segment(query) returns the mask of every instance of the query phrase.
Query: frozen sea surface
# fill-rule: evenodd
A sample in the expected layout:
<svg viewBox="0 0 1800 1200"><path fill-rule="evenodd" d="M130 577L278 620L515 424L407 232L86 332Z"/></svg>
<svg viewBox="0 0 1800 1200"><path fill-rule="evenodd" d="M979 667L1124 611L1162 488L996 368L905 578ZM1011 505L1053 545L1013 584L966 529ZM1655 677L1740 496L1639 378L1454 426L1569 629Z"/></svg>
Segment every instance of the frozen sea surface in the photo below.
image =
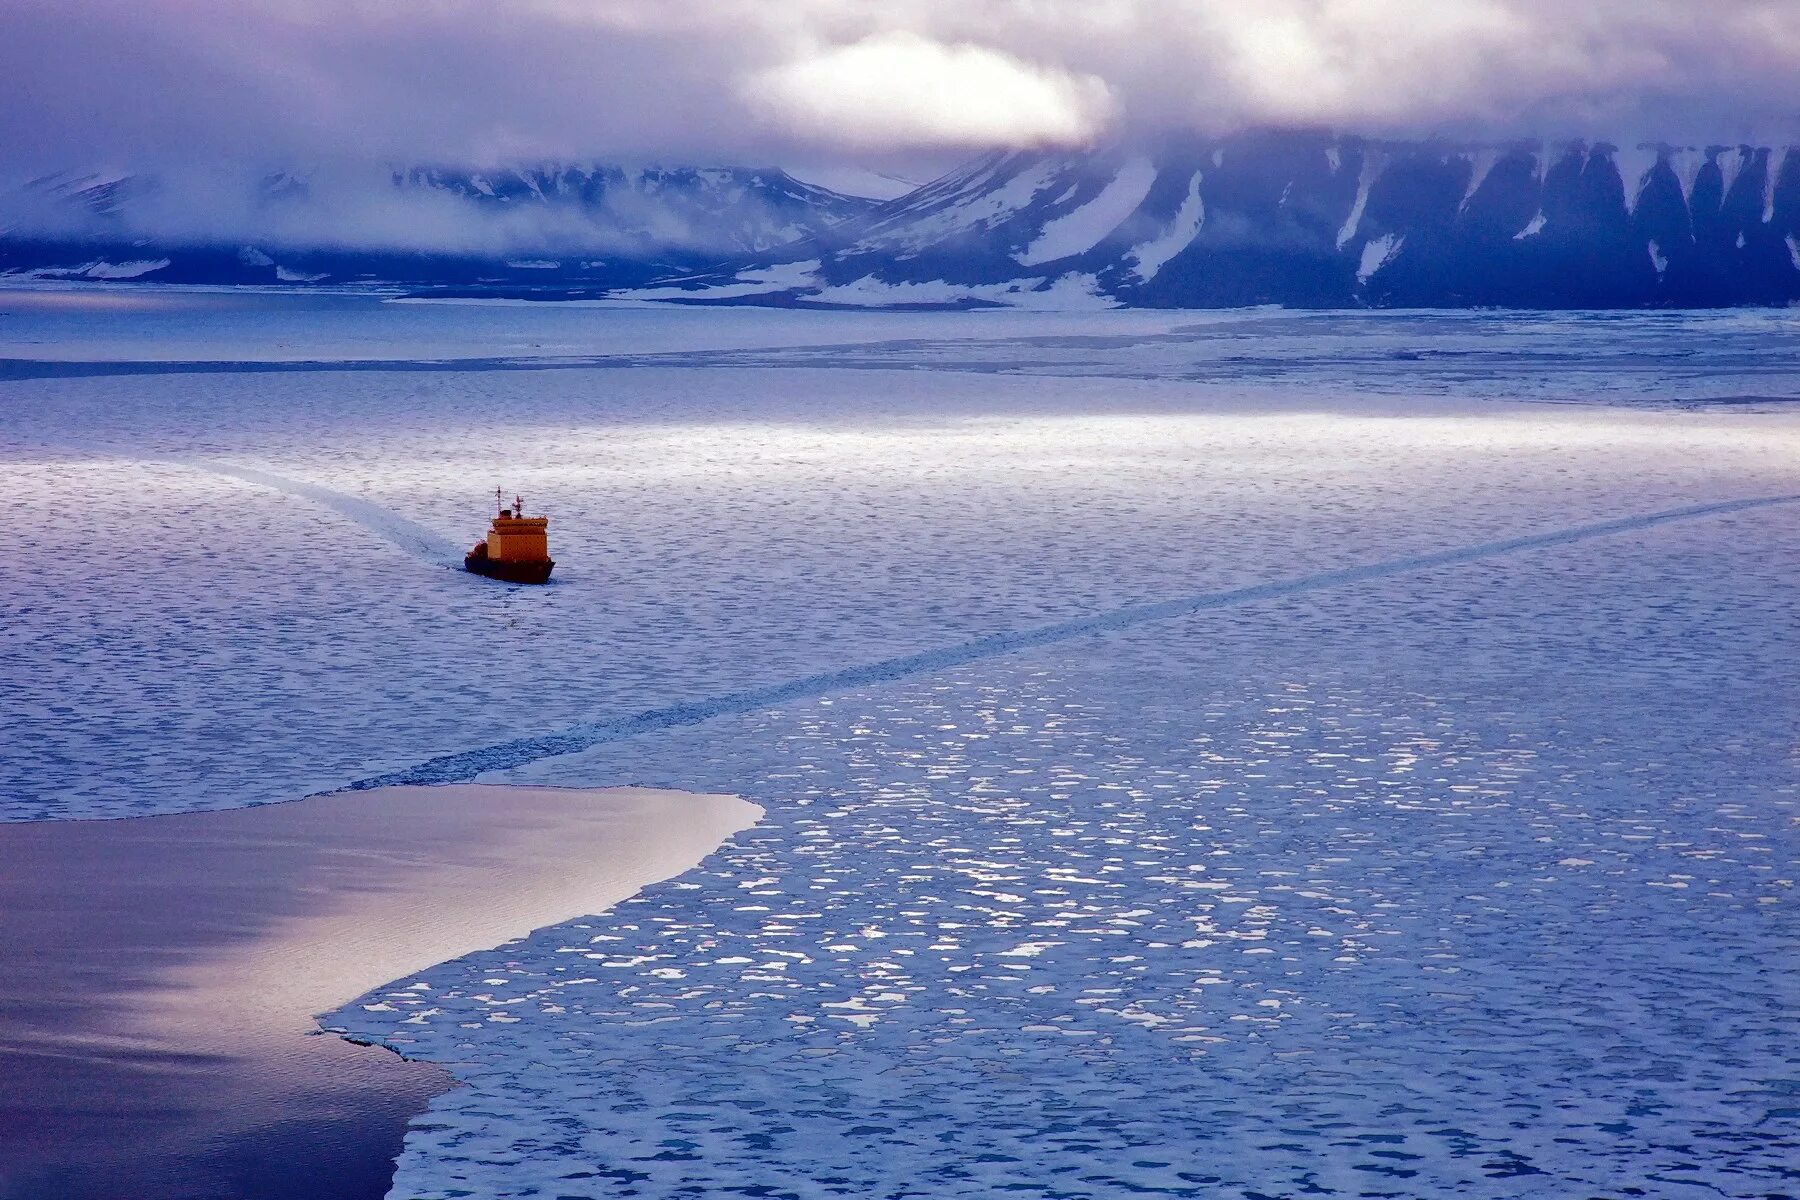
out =
<svg viewBox="0 0 1800 1200"><path fill-rule="evenodd" d="M0 344L0 452L31 519L13 524L14 568L0 574L0 789L7 817L111 816L282 800L501 743L538 747L493 779L737 792L768 811L697 870L612 910L397 982L332 1021L448 1066L467 1082L414 1124L395 1196L1777 1196L1800 1192L1795 920L1800 504L1746 507L1318 584L1329 573L1699 505L1800 493L1792 317L1209 314L990 315L764 314L407 306L389 342L345 347L356 321L273 306L154 338L129 319L96 333L74 309L24 323L55 355ZM513 590L443 568L444 550L474 539L496 482L552 513L558 582ZM909 655L917 668L598 743L563 734ZM931 668L936 650L1098 616L1097 632ZM1307 579L1189 614L1102 627L1120 609ZM248 371L257 334L384 369L311 362Z"/></svg>
<svg viewBox="0 0 1800 1200"><path fill-rule="evenodd" d="M772 812L684 881L657 887L613 911L411 979L340 1018L358 1032L456 1067L474 1086L441 1099L408 1144L401 1195L1301 1196L1772 1196L1794 1189L1794 1054L1792 666L1751 623L1791 627L1791 608L1748 546L1716 556L1711 535L1768 545L1741 527L1654 536L1606 556L1566 555L1106 637L1083 654L1047 653L538 765L516 778L560 782L611 776L669 783L711 763L698 786L741 788ZM1702 560L1741 581L1722 588Z"/></svg>

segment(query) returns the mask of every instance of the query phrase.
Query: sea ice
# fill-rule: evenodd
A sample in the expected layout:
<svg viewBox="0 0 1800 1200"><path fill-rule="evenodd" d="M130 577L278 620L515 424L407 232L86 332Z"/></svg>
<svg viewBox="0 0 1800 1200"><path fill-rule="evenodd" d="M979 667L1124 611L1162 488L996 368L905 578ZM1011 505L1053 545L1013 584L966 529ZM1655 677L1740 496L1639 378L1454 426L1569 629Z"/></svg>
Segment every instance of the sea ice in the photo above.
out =
<svg viewBox="0 0 1800 1200"><path fill-rule="evenodd" d="M106 816L283 800L501 742L532 743L505 780L735 792L767 813L698 868L610 910L382 987L329 1020L447 1066L467 1083L415 1122L395 1195L1162 1195L1765 1196L1793 1189L1792 893L1797 510L1770 504L1569 539L1545 535L1666 509L1800 494L1791 314L785 314L343 302L296 315L170 320L160 359L265 358L263 366L110 367L145 336L131 321L39 313L9 328L0 447L21 508L0 588L1 789L8 818ZM770 701L604 743L547 740L562 731L1072 621L1082 635ZM478 537L496 483L551 514L556 583L511 589L443 567L441 552ZM1518 538L1530 545L1110 627L1097 614Z"/></svg>

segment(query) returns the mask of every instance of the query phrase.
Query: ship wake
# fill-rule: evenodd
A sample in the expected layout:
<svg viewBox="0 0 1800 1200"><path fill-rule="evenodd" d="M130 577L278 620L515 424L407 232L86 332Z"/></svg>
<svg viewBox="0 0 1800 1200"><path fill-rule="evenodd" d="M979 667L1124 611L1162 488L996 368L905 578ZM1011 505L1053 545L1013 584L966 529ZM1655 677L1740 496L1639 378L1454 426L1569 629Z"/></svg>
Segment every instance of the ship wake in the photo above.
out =
<svg viewBox="0 0 1800 1200"><path fill-rule="evenodd" d="M362 790L388 786L469 782L482 774L513 768L641 734L689 725L864 686L878 685L1074 639L1195 614L1500 557L1650 529L1660 525L1800 502L1800 495L1748 498L1684 507L1325 572L1309 576L1133 606L1055 624L991 635L945 648L892 658L711 698L684 702L553 732L436 757L410 767L354 781L344 790Z"/></svg>
<svg viewBox="0 0 1800 1200"><path fill-rule="evenodd" d="M214 460L181 459L183 465L277 490L315 502L335 512L412 555L434 565L459 570L462 565L462 550L454 543L431 530L379 505L332 489L259 470Z"/></svg>

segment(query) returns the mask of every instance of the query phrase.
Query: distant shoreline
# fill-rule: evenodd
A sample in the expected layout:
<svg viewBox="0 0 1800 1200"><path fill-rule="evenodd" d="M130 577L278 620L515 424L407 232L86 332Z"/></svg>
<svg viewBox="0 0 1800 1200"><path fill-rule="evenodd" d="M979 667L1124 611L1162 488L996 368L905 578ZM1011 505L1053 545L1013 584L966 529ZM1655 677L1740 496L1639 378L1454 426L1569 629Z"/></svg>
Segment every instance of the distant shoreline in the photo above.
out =
<svg viewBox="0 0 1800 1200"><path fill-rule="evenodd" d="M333 794L262 807L112 820L0 824L0 962L0 1072L10 1083L0 1099L0 1200L258 1196L260 1200L360 1200L385 1194L408 1120L452 1083L443 1069L321 1032L314 1017L440 962L615 904L651 882L682 873L761 813L736 797L629 788L571 789L462 784Z"/></svg>

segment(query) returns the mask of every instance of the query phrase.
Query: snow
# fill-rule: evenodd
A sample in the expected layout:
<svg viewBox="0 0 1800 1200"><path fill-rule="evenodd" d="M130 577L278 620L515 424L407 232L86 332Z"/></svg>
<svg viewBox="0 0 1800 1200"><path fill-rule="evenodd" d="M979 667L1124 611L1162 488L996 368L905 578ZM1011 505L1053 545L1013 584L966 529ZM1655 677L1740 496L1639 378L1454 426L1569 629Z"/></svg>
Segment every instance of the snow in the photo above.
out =
<svg viewBox="0 0 1800 1200"><path fill-rule="evenodd" d="M1717 158L1723 177L1723 196L1728 197L1739 175L1752 158L1752 152L1746 148L1734 147L1721 151Z"/></svg>
<svg viewBox="0 0 1800 1200"><path fill-rule="evenodd" d="M677 284L631 290L621 293L625 297L640 300L695 299L713 300L761 295L815 287L821 262L817 258L763 268L750 268L737 272L730 283L688 287Z"/></svg>
<svg viewBox="0 0 1800 1200"><path fill-rule="evenodd" d="M1655 240L1650 240L1648 244L1648 252L1655 269L1659 276L1665 275L1668 269L1669 261L1659 245Z"/></svg>
<svg viewBox="0 0 1800 1200"><path fill-rule="evenodd" d="M1459 214L1465 209L1501 156L1501 151L1492 147L1483 147L1474 152L1470 159L1471 170L1465 189L1458 206Z"/></svg>
<svg viewBox="0 0 1800 1200"><path fill-rule="evenodd" d="M1039 160L1026 165L997 186L993 186L993 171L979 172L950 199L919 213L905 211L888 220L887 227L896 229L896 234L884 237L880 234L857 244L856 249L918 249L971 228L992 224L1029 206L1038 195L1059 183L1063 166L1054 160Z"/></svg>
<svg viewBox="0 0 1800 1200"><path fill-rule="evenodd" d="M1791 259L1796 269L1800 271L1800 238L1793 234L1788 234L1784 239L1788 247Z"/></svg>
<svg viewBox="0 0 1800 1200"><path fill-rule="evenodd" d="M510 172L515 179L523 183L535 199L541 202L546 200L536 172L516 169Z"/></svg>
<svg viewBox="0 0 1800 1200"><path fill-rule="evenodd" d="M325 273L309 273L295 270L278 264L275 270L277 281L285 283L315 283L328 277Z"/></svg>
<svg viewBox="0 0 1800 1200"><path fill-rule="evenodd" d="M135 260L120 263L98 260L69 269L55 268L32 269L18 273L28 278L50 280L67 279L80 279L110 281L134 279L169 266L171 259L157 259Z"/></svg>
<svg viewBox="0 0 1800 1200"><path fill-rule="evenodd" d="M12 528L19 571L0 573L0 784L6 816L111 816L275 801L499 744L518 748L489 781L667 786L745 796L766 814L694 870L608 910L393 981L329 1019L459 1075L410 1132L395 1196L840 1194L1221 1196L1369 1190L1496 1200L1611 1194L1627 1179L1671 1196L1780 1194L1796 1130L1777 1081L1798 1065L1782 1026L1797 980L1782 941L1792 878L1794 676L1787 639L1800 615L1800 505L1760 502L1800 494L1800 415L1768 391L1797 374L1791 313L857 313L427 304L330 306L308 297L243 318L177 312L159 340L173 359L356 353L365 368L11 378L0 456L32 520ZM513 590L432 564L478 534L494 482L551 512L557 583ZM8 318L0 351L57 341L65 358L122 356L149 316L52 309Z"/></svg>
<svg viewBox="0 0 1800 1200"><path fill-rule="evenodd" d="M1201 191L1204 173L1197 170L1191 178L1187 196L1165 231L1156 238L1135 247L1126 255L1127 259L1135 264L1134 272L1140 280L1148 282L1160 271L1161 267L1192 243L1205 222L1205 206Z"/></svg>
<svg viewBox="0 0 1800 1200"><path fill-rule="evenodd" d="M1336 243L1337 249L1342 250L1357 236L1372 187L1386 165L1385 157L1371 148L1364 151L1363 165L1359 178L1358 188L1351 211L1338 233Z"/></svg>
<svg viewBox="0 0 1800 1200"><path fill-rule="evenodd" d="M1773 222L1777 187L1788 156L1791 152L1790 147L1778 147L1771 153L1764 195L1761 220L1766 224Z"/></svg>
<svg viewBox="0 0 1800 1200"><path fill-rule="evenodd" d="M1513 236L1514 240L1523 240L1537 235L1545 227L1547 220L1545 213L1540 209L1525 227Z"/></svg>
<svg viewBox="0 0 1800 1200"><path fill-rule="evenodd" d="M1669 157L1670 164L1679 181L1683 198L1691 204L1694 189L1698 175L1709 158L1704 151L1693 147L1686 147L1672 151Z"/></svg>
<svg viewBox="0 0 1800 1200"><path fill-rule="evenodd" d="M1089 202L1074 210L1044 223L1033 242L1014 258L1023 265L1031 266L1071 257L1093 248L1134 213L1142 203L1157 177L1157 168L1153 162L1143 157L1126 162L1111 181Z"/></svg>
<svg viewBox="0 0 1800 1200"><path fill-rule="evenodd" d="M1373 240L1364 245L1361 252L1357 274L1358 282L1364 284L1397 253L1404 241L1404 236L1389 233Z"/></svg>
<svg viewBox="0 0 1800 1200"><path fill-rule="evenodd" d="M842 164L784 168L787 174L799 181L843 195L890 201L914 191L922 185L919 181L868 168Z"/></svg>
<svg viewBox="0 0 1800 1200"><path fill-rule="evenodd" d="M149 260L135 260L122 263L97 262L89 266L82 273L86 278L100 280L123 280L134 279L169 266L171 261L166 258Z"/></svg>
<svg viewBox="0 0 1800 1200"><path fill-rule="evenodd" d="M1628 213L1635 213L1639 201L1650 172L1656 165L1661 155L1654 145L1639 145L1634 147L1620 149L1612 157L1621 177Z"/></svg>
<svg viewBox="0 0 1800 1200"><path fill-rule="evenodd" d="M958 284L940 280L890 283L871 276L821 289L807 298L812 302L875 307L887 306L955 304L976 301L1029 310L1094 310L1114 307L1117 302L1102 293L1093 274L1069 272L1052 279L1035 277L978 285Z"/></svg>

